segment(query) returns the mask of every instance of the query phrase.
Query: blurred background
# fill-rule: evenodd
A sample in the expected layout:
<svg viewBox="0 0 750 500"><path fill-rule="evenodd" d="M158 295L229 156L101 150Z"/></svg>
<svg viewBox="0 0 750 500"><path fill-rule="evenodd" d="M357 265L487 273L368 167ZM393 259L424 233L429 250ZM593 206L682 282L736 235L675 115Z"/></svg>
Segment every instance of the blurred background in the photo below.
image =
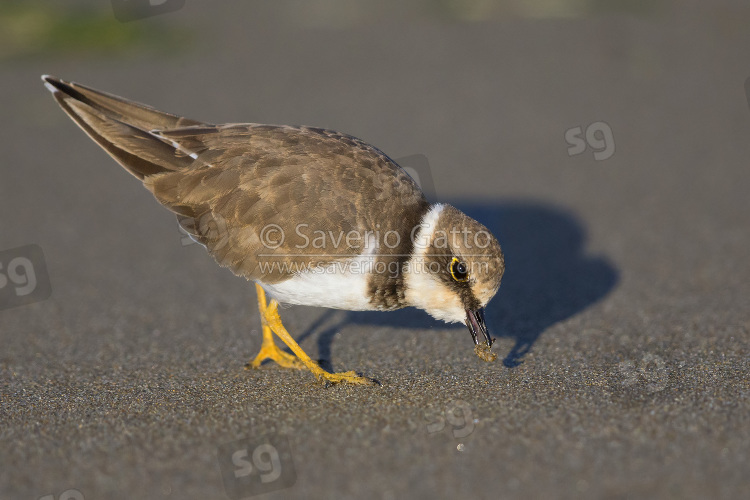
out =
<svg viewBox="0 0 750 500"><path fill-rule="evenodd" d="M366 1L352 0L201 1L197 0L1 1L0 6L0 149L0 499L262 498L742 498L750 489L749 363L750 129L750 4L741 1L505 0ZM463 326L440 324L418 310L371 314L293 307L281 312L287 327L310 355L335 370L356 370L381 381L381 388L322 387L308 373L291 373L270 365L253 372L242 368L261 346L253 286L214 264L200 246L187 243L170 213L68 120L38 79L49 73L201 121L313 125L350 133L409 163L433 200L452 202L489 227L505 249L507 269L500 291L487 310L499 362L480 363Z"/></svg>

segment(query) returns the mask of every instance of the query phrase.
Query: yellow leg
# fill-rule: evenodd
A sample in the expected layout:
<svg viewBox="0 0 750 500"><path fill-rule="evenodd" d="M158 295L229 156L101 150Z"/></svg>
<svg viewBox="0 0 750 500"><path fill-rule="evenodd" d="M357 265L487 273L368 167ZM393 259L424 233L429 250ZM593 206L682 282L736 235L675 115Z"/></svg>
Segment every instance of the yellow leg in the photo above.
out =
<svg viewBox="0 0 750 500"><path fill-rule="evenodd" d="M331 383L345 382L354 384L375 385L374 381L357 375L354 371L338 373L330 373L324 370L308 356L286 330L281 321L278 311L278 302L274 299L266 307L265 291L256 283L256 287L263 326L263 334L264 338L261 350L258 356L249 366L257 367L263 359L269 358L273 359L282 366L290 366L283 363L289 363L288 358L293 357L279 349L273 342L270 332L274 333L292 350L296 357L293 361L295 368L307 367L319 380L324 380ZM259 360L261 355L265 356Z"/></svg>
<svg viewBox="0 0 750 500"><path fill-rule="evenodd" d="M262 343L260 351L253 361L247 364L246 368L258 369L265 359L271 359L284 368L291 368L302 369L306 366L295 356L281 350L275 343L273 339L273 335L265 314L268 308L265 295L263 288L256 284L256 289L262 325Z"/></svg>

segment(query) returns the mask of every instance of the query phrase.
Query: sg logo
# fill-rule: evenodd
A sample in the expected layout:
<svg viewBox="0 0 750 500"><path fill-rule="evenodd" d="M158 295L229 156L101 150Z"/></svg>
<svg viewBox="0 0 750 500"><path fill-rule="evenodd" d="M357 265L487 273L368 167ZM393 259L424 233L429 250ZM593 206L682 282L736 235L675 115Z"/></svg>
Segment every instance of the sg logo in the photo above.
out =
<svg viewBox="0 0 750 500"><path fill-rule="evenodd" d="M454 438L460 439L466 437L472 433L474 429L474 420L471 410L471 406L466 402L458 400L454 402L445 409L444 416L439 416L437 420L427 425L427 429L428 433L433 434L442 431L445 427L446 419L453 428L452 431Z"/></svg>
<svg viewBox="0 0 750 500"><path fill-rule="evenodd" d="M47 495L43 497L39 498L39 500L85 500L81 492L75 489L69 489L60 494L56 499L54 495Z"/></svg>
<svg viewBox="0 0 750 500"><path fill-rule="evenodd" d="M232 500L237 500L290 487L296 482L296 476L288 437L268 434L259 438L241 440L226 444L219 447L219 462L226 494Z"/></svg>
<svg viewBox="0 0 750 500"><path fill-rule="evenodd" d="M47 299L51 294L51 287L43 253L40 247L36 245L29 245L0 252L0 310L40 301Z"/></svg>
<svg viewBox="0 0 750 500"><path fill-rule="evenodd" d="M399 166L401 166L418 185L429 202L437 199L434 182L431 173L431 168L428 160L426 156L422 154L414 154L407 156L401 157L394 160Z"/></svg>
<svg viewBox="0 0 750 500"><path fill-rule="evenodd" d="M111 0L112 5L115 18L121 22L126 22L145 18L161 14L175 11L181 9L185 4L185 0Z"/></svg>
<svg viewBox="0 0 750 500"><path fill-rule="evenodd" d="M591 124L586 128L585 135L585 139L582 137L583 131L580 126L569 129L565 132L565 137L566 141L570 146L568 149L569 156L573 156L583 153L587 148L587 144L594 150L593 155L596 161L606 160L611 157L615 151L615 144L613 134L610 126L605 122L599 121Z"/></svg>
<svg viewBox="0 0 750 500"><path fill-rule="evenodd" d="M252 457L252 464L248 459L248 449L241 449L232 454L232 463L237 467L234 472L235 479L253 474L253 463L258 471L262 483L275 482L281 475L281 466L280 457L277 449L269 444L265 443L258 446L253 450Z"/></svg>

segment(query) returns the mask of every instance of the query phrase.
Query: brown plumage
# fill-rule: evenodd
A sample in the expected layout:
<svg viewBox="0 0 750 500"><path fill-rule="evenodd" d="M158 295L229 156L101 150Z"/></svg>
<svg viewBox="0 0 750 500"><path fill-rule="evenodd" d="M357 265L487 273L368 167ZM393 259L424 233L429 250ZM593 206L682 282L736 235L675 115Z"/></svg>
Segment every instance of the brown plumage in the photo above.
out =
<svg viewBox="0 0 750 500"><path fill-rule="evenodd" d="M247 124L213 125L179 117L78 84L48 77L44 80L59 90L53 94L60 105L82 129L127 170L142 181L160 203L178 215L181 226L204 245L219 264L248 279L272 284L289 277L281 271L309 266L311 258L295 250L304 246L307 228L333 233L335 237L353 231L361 234L377 225L382 235L391 230L401 231L402 220L382 220L381 213L396 205L413 216L412 227L417 224L428 205L419 188L404 170L378 149L352 136L318 128ZM366 242L361 240L353 245L326 245L325 255L315 255L315 262L324 265L341 258L360 254ZM261 230L272 225L280 227L286 238L277 249L261 241ZM406 244L391 249L382 244L380 258L387 261L404 259L412 249ZM395 306L399 299L391 296L392 283L376 283L375 287L383 292L383 300ZM279 262L270 273L263 274L258 267L259 256ZM370 192L379 192L378 199L363 202L363 197Z"/></svg>

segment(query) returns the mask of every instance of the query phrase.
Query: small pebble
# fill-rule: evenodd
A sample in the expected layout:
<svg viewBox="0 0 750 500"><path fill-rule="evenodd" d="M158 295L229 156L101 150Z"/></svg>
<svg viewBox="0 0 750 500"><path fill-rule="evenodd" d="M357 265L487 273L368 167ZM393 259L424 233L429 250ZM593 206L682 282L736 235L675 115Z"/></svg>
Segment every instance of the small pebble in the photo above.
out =
<svg viewBox="0 0 750 500"><path fill-rule="evenodd" d="M497 358L497 354L492 352L490 347L485 344L476 344L474 350L477 356L481 359L487 362L494 362Z"/></svg>

